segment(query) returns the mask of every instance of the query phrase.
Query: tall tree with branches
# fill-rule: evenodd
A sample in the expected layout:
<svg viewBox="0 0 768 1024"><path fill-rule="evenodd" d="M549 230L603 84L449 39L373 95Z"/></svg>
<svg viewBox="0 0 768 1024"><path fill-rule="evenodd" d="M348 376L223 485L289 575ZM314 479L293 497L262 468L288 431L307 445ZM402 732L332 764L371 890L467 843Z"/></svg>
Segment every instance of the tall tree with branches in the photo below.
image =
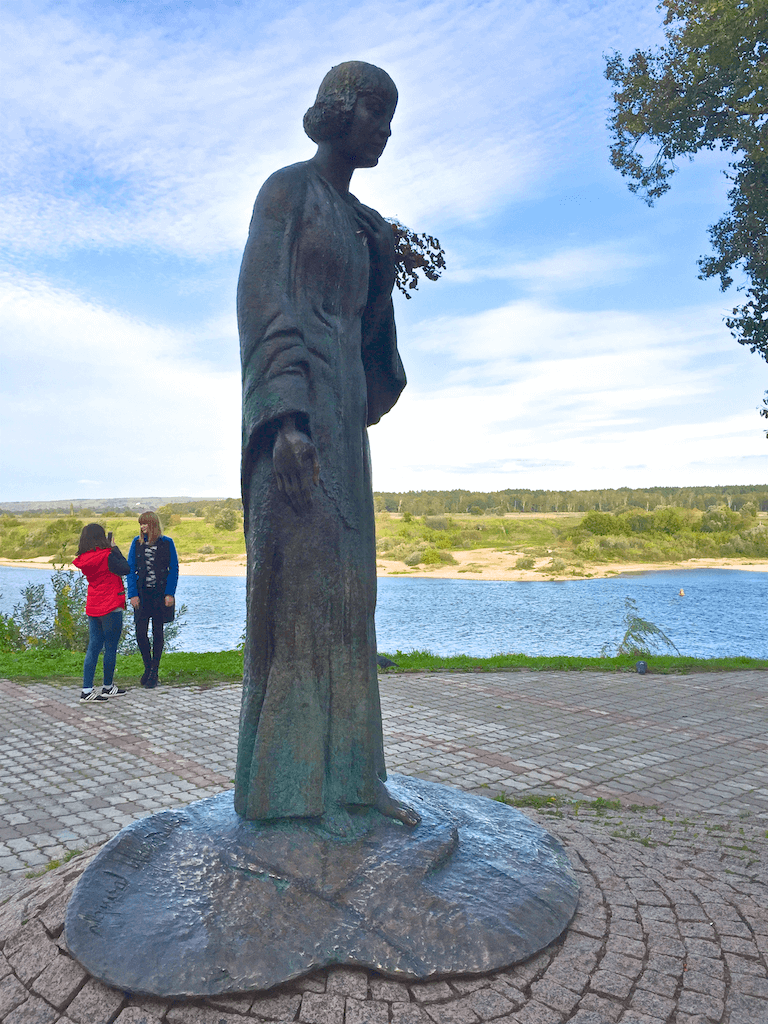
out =
<svg viewBox="0 0 768 1024"><path fill-rule="evenodd" d="M609 125L612 137L611 164L629 180L629 188L651 205L670 188L670 180L678 168L675 159L718 148L734 155L726 173L732 185L728 195L729 211L709 229L713 252L699 259L700 279L718 277L723 292L732 286L735 272L744 275L736 290L743 292L743 301L732 309L725 322L738 342L768 361L768 3L764 0L662 0L666 44L654 50L636 50L625 62L620 53L606 59L606 77L615 87ZM768 399L760 412L768 419Z"/></svg>

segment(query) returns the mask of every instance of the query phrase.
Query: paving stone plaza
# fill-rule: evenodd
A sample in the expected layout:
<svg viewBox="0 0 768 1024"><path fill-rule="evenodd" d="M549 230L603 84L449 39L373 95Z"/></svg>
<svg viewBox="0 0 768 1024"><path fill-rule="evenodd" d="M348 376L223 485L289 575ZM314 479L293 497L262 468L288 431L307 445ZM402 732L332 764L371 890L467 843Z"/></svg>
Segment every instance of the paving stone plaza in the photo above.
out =
<svg viewBox="0 0 768 1024"><path fill-rule="evenodd" d="M235 684L144 691L137 687L105 704L78 705L78 688L0 681L0 1023L7 1024L244 1024L252 1020L314 1024L474 1024L481 1021L527 1024L768 1024L768 672L744 672L676 676L514 672L453 674L386 674L380 679L387 759L390 769L508 800L537 794L550 798L524 811L563 841L583 887L579 910L565 936L529 962L491 975L406 985L363 970L331 969L268 992L192 1002L146 999L108 988L88 976L67 954L61 933L66 902L94 847L134 819L231 789L241 691ZM84 852L52 872L25 877L73 850Z"/></svg>

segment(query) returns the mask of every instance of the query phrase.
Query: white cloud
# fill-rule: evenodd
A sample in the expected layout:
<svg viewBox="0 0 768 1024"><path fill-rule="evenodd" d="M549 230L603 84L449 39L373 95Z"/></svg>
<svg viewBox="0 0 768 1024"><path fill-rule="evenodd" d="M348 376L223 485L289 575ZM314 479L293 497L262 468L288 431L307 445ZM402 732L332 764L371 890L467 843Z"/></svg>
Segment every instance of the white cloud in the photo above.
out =
<svg viewBox="0 0 768 1024"><path fill-rule="evenodd" d="M663 315L558 310L525 300L469 317L439 318L410 333L411 356L435 358L439 376L418 369L398 406L371 432L375 486L380 489L448 487L572 487L761 481L768 467L764 440L754 406L753 362L716 323L713 310L681 310ZM4 495L5 499L73 496L95 497L132 492L237 494L239 449L239 374L217 370L218 353L235 345L232 319L225 316L187 332L149 325L18 274L0 279L0 312L3 343Z"/></svg>
<svg viewBox="0 0 768 1024"><path fill-rule="evenodd" d="M354 186L385 212L417 223L480 216L495 204L536 189L574 155L575 140L588 150L602 145L602 51L632 33L655 25L658 16L644 0L625 5L533 0L514 8L502 0L470 6L460 0L434 0L417 8L404 0L385 5L367 0L358 3L293 5L280 17L267 21L257 5L230 7L184 35L138 18L136 25L108 18L87 22L82 5L54 4L35 12L9 6L4 11L6 133L0 167L6 185L0 213L6 245L42 252L64 252L75 246L144 244L193 255L208 255L241 247L250 207L259 184L277 166L310 156L313 149L301 130L301 118L330 62L355 56L386 66L398 82L402 96L390 149L375 175L358 175Z"/></svg>
<svg viewBox="0 0 768 1024"><path fill-rule="evenodd" d="M72 490L58 481L75 481L92 496L153 492L159 483L163 493L186 493L194 480L200 494L238 493L240 374L216 369L215 350L223 343L218 324L204 325L194 334L149 325L88 302L36 280L7 276L0 280L0 308L3 364L2 393L4 497L50 498ZM212 356L208 362L187 353L200 350L206 340Z"/></svg>
<svg viewBox="0 0 768 1024"><path fill-rule="evenodd" d="M760 481L768 468L765 441L754 411L755 380L745 369L754 365L747 353L735 345L710 308L646 314L563 311L526 300L469 317L443 318L421 325L415 349L436 354L434 374L421 369L394 410L371 432L375 485L379 490L471 486L491 490L512 486L575 487Z"/></svg>
<svg viewBox="0 0 768 1024"><path fill-rule="evenodd" d="M585 369L584 383L590 382L590 393L601 390L602 381L608 382L612 392L621 381L629 388L667 386L674 366L700 356L731 350L729 336L723 328L719 310L704 307L649 313L603 310L585 311L555 308L538 300L526 299L471 315L438 317L418 325L410 332L416 351L438 355L447 367L446 381L460 385L477 377L487 382L488 361L493 363L491 380L527 381L543 374L557 385L574 381L572 359Z"/></svg>
<svg viewBox="0 0 768 1024"><path fill-rule="evenodd" d="M631 244L625 239L620 243L615 242L564 248L537 258L532 258L483 245L463 244L461 252L449 252L447 260L446 281L468 283L489 279L518 281L530 292L567 291L593 287L598 280L602 287L626 280L633 271L648 264L653 258L645 249L645 244L636 239Z"/></svg>

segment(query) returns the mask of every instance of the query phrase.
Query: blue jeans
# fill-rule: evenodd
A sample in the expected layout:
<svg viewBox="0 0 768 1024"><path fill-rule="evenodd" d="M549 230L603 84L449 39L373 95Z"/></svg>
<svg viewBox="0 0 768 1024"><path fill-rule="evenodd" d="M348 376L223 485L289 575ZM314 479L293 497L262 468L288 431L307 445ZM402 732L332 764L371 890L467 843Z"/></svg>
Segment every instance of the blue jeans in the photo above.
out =
<svg viewBox="0 0 768 1024"><path fill-rule="evenodd" d="M117 649L121 634L123 619L123 610L116 610L105 616L97 617L88 616L89 632L89 643L84 662L83 679L83 689L87 690L92 688L99 655L104 647L103 668L103 684L105 688L111 687L115 670Z"/></svg>

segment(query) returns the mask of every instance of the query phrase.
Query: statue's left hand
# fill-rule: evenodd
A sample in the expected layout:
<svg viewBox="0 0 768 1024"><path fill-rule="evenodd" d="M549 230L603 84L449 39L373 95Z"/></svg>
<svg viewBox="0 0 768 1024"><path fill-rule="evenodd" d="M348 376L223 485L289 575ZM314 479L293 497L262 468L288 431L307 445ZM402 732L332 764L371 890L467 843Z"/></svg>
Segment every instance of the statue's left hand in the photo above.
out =
<svg viewBox="0 0 768 1024"><path fill-rule="evenodd" d="M372 301L389 298L395 283L395 240L392 225L388 222L376 211L359 203L355 209L358 222L365 233L368 241L370 264L369 287L369 296Z"/></svg>
<svg viewBox="0 0 768 1024"><path fill-rule="evenodd" d="M319 481L319 462L315 446L307 435L292 425L284 425L278 430L273 447L273 466L278 488L283 492L295 511L301 513L307 511L312 503L312 489Z"/></svg>

